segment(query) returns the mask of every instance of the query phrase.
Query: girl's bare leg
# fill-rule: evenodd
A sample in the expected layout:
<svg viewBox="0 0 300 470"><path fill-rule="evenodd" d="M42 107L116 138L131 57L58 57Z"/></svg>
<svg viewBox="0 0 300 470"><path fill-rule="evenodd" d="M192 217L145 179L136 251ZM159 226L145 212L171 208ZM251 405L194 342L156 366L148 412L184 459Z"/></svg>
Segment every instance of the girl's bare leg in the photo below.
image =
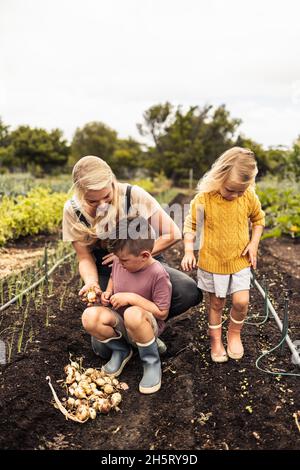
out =
<svg viewBox="0 0 300 470"><path fill-rule="evenodd" d="M225 362L227 359L227 355L224 346L222 342L222 325L221 327L222 319L222 312L224 308L226 302L226 298L222 298L216 297L214 293L209 293L209 310L208 314L209 322L209 329L211 352L211 357L214 362Z"/></svg>
<svg viewBox="0 0 300 470"><path fill-rule="evenodd" d="M230 313L230 318L227 336L228 344L227 351L229 356L234 359L241 359L244 353L243 345L241 339L241 332L243 325L245 319L247 314L249 303L249 290L235 292L232 296L232 307Z"/></svg>

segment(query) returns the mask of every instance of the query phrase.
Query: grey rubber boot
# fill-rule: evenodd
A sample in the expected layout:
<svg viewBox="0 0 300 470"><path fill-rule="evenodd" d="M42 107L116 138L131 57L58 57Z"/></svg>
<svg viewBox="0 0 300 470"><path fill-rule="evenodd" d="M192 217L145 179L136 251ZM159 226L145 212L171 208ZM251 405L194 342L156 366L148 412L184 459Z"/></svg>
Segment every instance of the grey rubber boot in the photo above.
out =
<svg viewBox="0 0 300 470"><path fill-rule="evenodd" d="M163 340L158 337L157 336L156 341L157 345L159 354L161 355L165 354L167 350L167 346L164 342Z"/></svg>
<svg viewBox="0 0 300 470"><path fill-rule="evenodd" d="M155 341L155 337L152 342L145 345L137 343L139 353L143 366L144 372L143 377L139 385L139 391L144 394L149 394L154 393L160 389L161 385L161 363L156 340Z"/></svg>
<svg viewBox="0 0 300 470"><path fill-rule="evenodd" d="M116 377L120 375L123 369L126 364L131 358L133 353L131 347L123 337L121 332L118 337L113 337L100 342L108 348L109 348L112 354L110 360L101 368L107 375Z"/></svg>
<svg viewBox="0 0 300 470"><path fill-rule="evenodd" d="M108 347L95 337L91 336L91 345L93 350L95 354L99 356L103 359L108 360L111 356L111 351Z"/></svg>

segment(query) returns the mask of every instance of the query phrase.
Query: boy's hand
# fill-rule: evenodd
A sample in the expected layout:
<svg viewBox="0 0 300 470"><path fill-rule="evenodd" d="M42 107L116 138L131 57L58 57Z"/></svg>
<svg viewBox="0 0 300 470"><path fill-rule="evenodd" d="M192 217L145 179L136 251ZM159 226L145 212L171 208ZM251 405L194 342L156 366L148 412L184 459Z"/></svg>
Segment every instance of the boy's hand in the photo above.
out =
<svg viewBox="0 0 300 470"><path fill-rule="evenodd" d="M130 304L130 294L128 293L116 293L110 297L110 302L114 309L118 309L119 308Z"/></svg>
<svg viewBox="0 0 300 470"><path fill-rule="evenodd" d="M110 300L109 300L112 294L112 292L110 291L104 291L106 292L102 292L101 299L101 301L102 305L107 306L110 304Z"/></svg>
<svg viewBox="0 0 300 470"><path fill-rule="evenodd" d="M195 268L196 268L197 264L195 256L193 252L191 252L185 254L181 262L181 266L184 272L185 271L189 271Z"/></svg>
<svg viewBox="0 0 300 470"><path fill-rule="evenodd" d="M250 242L247 246L245 250L243 251L242 256L246 256L244 255L248 254L249 261L250 261L253 268L254 269L256 269L257 265L257 256L258 246L256 243L252 242Z"/></svg>

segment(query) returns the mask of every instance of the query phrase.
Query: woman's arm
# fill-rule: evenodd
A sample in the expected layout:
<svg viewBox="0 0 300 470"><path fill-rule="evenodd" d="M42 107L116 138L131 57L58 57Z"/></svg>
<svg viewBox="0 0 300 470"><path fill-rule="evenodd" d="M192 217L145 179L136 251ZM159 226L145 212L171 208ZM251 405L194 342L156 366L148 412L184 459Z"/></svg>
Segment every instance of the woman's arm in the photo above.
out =
<svg viewBox="0 0 300 470"><path fill-rule="evenodd" d="M154 247L152 252L152 256L155 256L162 252L182 239L182 235L180 229L166 212L161 208L152 216L148 220L149 222L159 237L155 242Z"/></svg>
<svg viewBox="0 0 300 470"><path fill-rule="evenodd" d="M74 241L76 242L72 242L74 248L76 252L79 265L79 271L80 275L85 283L94 282L98 283L98 274L97 269L94 258L92 254L87 246L83 246L80 242Z"/></svg>
<svg viewBox="0 0 300 470"><path fill-rule="evenodd" d="M84 284L83 288L78 292L81 297L88 289L93 288L98 296L102 295L99 283L97 267L93 256L88 247L83 245L76 241L72 242L74 248L76 252L79 265L79 271L80 275L83 280Z"/></svg>

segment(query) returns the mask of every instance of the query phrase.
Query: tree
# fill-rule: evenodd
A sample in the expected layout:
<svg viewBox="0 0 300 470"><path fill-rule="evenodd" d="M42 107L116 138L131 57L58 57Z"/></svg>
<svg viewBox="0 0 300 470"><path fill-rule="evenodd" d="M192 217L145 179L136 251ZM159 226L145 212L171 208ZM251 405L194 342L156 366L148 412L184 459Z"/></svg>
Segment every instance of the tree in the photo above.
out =
<svg viewBox="0 0 300 470"><path fill-rule="evenodd" d="M0 118L0 147L7 147L10 145L11 141L10 136L10 132L9 130L10 126L4 124L4 123L1 117Z"/></svg>
<svg viewBox="0 0 300 470"><path fill-rule="evenodd" d="M140 134L144 137L150 137L155 144L157 151L162 154L164 149L160 145L160 138L166 134L168 127L171 122L173 118L174 107L168 102L164 104L155 105L146 110L143 115L144 123L137 123L137 128Z"/></svg>
<svg viewBox="0 0 300 470"><path fill-rule="evenodd" d="M207 171L215 159L232 144L234 135L241 122L240 120L231 118L229 113L223 105L215 109L211 106L207 105L202 108L192 105L185 113L179 105L176 110L168 103L151 107L144 114L144 123L137 126L142 136L151 136L155 147L148 148L147 165L153 172L162 171L175 182L188 176L189 169L193 167L195 177L199 178Z"/></svg>
<svg viewBox="0 0 300 470"><path fill-rule="evenodd" d="M206 126L204 126L203 144L204 144L206 164L210 167L216 159L218 157L226 150L230 147L234 145L234 138L237 130L243 120L236 118L232 118L229 111L227 110L225 105L221 105L215 109L211 108L206 120Z"/></svg>
<svg viewBox="0 0 300 470"><path fill-rule="evenodd" d="M268 173L272 174L276 174L280 173L283 177L288 170L290 152L286 148L282 146L274 147L269 147L268 149L264 149L262 145L258 143L253 140L242 135L239 135L237 139L235 145L251 149L254 153L256 158L259 172L259 178L265 175Z"/></svg>
<svg viewBox="0 0 300 470"><path fill-rule="evenodd" d="M293 146L290 152L289 159L289 168L290 172L294 174L296 177L300 177L300 135L293 144Z"/></svg>
<svg viewBox="0 0 300 470"><path fill-rule="evenodd" d="M61 130L55 129L50 132L40 128L32 128L28 126L20 126L11 133L11 142L13 147L14 165L19 166L21 170L25 171L29 169L30 166L38 166L44 171L49 171L54 167L63 166L66 164L69 153L69 147L67 143L63 138L63 134Z"/></svg>
<svg viewBox="0 0 300 470"><path fill-rule="evenodd" d="M244 136L245 135L240 134L237 138L235 144L237 146L248 148L254 152L257 162L257 164L259 172L259 176L263 176L264 175L271 170L270 169L270 168L267 155L262 145L249 138Z"/></svg>
<svg viewBox="0 0 300 470"><path fill-rule="evenodd" d="M4 124L3 120L0 117L0 167L1 171L6 168L9 167L13 160L13 149L11 143L10 127L9 126Z"/></svg>
<svg viewBox="0 0 300 470"><path fill-rule="evenodd" d="M112 159L111 165L112 169L116 174L120 178L128 178L132 177L134 173L142 164L142 158L143 154L139 143L130 137L127 139L117 139L117 146L113 154Z"/></svg>
<svg viewBox="0 0 300 470"><path fill-rule="evenodd" d="M112 158L114 153L117 148L117 132L112 129L101 122L91 122L86 124L83 128L77 128L74 135L71 146L71 152L70 163L72 164L82 157L88 155L94 155L100 157L110 165L112 162Z"/></svg>

